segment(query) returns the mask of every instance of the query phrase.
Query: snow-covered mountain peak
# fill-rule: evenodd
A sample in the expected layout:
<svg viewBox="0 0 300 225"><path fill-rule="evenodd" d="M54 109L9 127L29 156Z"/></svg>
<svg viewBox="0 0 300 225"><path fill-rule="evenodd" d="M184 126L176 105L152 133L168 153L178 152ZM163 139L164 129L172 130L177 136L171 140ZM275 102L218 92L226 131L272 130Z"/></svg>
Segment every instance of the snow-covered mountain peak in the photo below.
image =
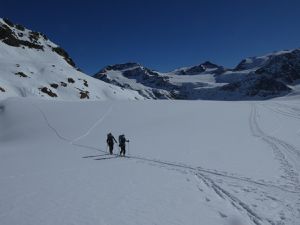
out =
<svg viewBox="0 0 300 225"><path fill-rule="evenodd" d="M205 62L195 66L176 69L176 70L172 72L177 75L197 75L205 73L213 73L211 72L221 73L225 71L224 67L220 66L210 62L211 61L205 61Z"/></svg>
<svg viewBox="0 0 300 225"><path fill-rule="evenodd" d="M0 98L15 97L15 96L28 97L43 97L51 99L62 99L66 100L87 99L143 99L136 91L123 90L120 88L95 79L79 71L75 66L76 65L65 50L49 40L44 34L30 30L21 25L14 24L7 19L0 19Z"/></svg>
<svg viewBox="0 0 300 225"><path fill-rule="evenodd" d="M95 75L97 76L101 76L101 74L105 74L107 72L113 72L111 71L119 72L123 73L124 76L129 77L154 76L158 76L159 74L153 70L150 69L138 63L130 62L127 63L111 65L107 66L101 70Z"/></svg>
<svg viewBox="0 0 300 225"><path fill-rule="evenodd" d="M168 99L172 98L170 92L163 89L171 89L173 86L169 82L169 78L161 73L155 71L143 66L140 64L131 62L122 64L111 65L104 68L94 75L94 77L103 81L109 83L128 89L132 90L136 90L142 96L148 98L157 99L159 98Z"/></svg>
<svg viewBox="0 0 300 225"><path fill-rule="evenodd" d="M75 67L75 64L66 51L60 47L49 40L46 35L41 33L30 30L21 25L17 24L13 24L10 20L6 19L0 19L0 40L4 43L10 46L15 47L20 47L24 49L33 49L39 51L52 51L56 53L62 57L67 63L73 67Z"/></svg>
<svg viewBox="0 0 300 225"><path fill-rule="evenodd" d="M261 56L255 57L249 57L244 59L236 66L234 70L236 71L249 70L255 70L265 65L270 60L275 57L283 57L287 54L289 54L295 51L299 51L299 49L294 49L292 50L286 50L278 51Z"/></svg>
<svg viewBox="0 0 300 225"><path fill-rule="evenodd" d="M262 99L271 98L288 94L299 89L297 84L300 78L300 49L294 49L275 52L265 55L257 57L250 57L245 59L234 69L228 69L212 63L208 61L195 66L181 68L171 72L165 73L154 71L135 63L118 64L113 66L110 66L96 74L95 77L106 82L114 84L121 87L137 91L146 98L163 99L193 99L230 100L253 99L253 98Z"/></svg>
<svg viewBox="0 0 300 225"><path fill-rule="evenodd" d="M127 62L129 63L118 64L110 65L102 69L104 71L110 71L114 70L117 71L122 71L134 69L139 67L143 67L143 66L137 63L133 62Z"/></svg>

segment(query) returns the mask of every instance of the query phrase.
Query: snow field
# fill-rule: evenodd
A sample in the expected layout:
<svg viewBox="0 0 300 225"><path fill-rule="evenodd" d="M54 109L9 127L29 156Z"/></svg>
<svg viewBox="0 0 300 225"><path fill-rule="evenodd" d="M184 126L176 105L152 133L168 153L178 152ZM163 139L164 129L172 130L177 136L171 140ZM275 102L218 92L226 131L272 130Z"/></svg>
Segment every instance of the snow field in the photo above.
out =
<svg viewBox="0 0 300 225"><path fill-rule="evenodd" d="M32 99L8 99L0 103L0 186L0 223L5 224L145 224L206 224L210 225L219 224L231 225L236 224L288 224L297 225L300 220L300 208L299 163L297 159L300 146L295 132L300 126L297 112L300 108L297 101L234 102L186 101L154 101L132 102L124 101L80 102L47 101ZM110 157L104 155L106 151L105 141L107 132L112 132L116 137L123 132L130 141L128 158Z"/></svg>

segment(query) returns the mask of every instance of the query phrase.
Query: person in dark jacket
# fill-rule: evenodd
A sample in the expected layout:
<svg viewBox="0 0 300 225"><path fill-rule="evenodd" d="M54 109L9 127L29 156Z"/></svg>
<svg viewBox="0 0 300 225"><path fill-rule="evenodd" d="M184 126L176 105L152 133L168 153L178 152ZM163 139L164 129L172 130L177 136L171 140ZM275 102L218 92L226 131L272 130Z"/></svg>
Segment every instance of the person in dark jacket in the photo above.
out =
<svg viewBox="0 0 300 225"><path fill-rule="evenodd" d="M126 139L124 134L123 134L119 136L119 147L121 148L120 155L121 156L125 156L126 150L126 142L128 142L130 141Z"/></svg>
<svg viewBox="0 0 300 225"><path fill-rule="evenodd" d="M117 143L116 139L114 137L110 132L107 136L107 144L109 148L109 152L112 156L113 153L114 143Z"/></svg>

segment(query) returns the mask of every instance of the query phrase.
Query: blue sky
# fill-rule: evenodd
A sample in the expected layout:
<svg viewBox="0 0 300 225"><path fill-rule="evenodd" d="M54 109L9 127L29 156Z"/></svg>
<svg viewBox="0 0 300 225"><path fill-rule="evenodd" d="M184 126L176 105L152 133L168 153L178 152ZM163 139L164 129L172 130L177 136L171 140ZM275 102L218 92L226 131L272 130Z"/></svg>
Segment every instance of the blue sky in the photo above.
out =
<svg viewBox="0 0 300 225"><path fill-rule="evenodd" d="M28 1L10 0L1 3L0 16L8 18L14 22L22 24L31 29L45 33L51 40L66 49L79 67L89 74L93 74L106 65L131 61L138 62L148 67L162 71L168 71L179 67L198 64L207 60L229 67L234 67L243 57L259 55L277 50L300 48L300 1L294 0L208 0L204 1L200 0L165 0L142 0L138 1L130 0L76 1L60 0Z"/></svg>

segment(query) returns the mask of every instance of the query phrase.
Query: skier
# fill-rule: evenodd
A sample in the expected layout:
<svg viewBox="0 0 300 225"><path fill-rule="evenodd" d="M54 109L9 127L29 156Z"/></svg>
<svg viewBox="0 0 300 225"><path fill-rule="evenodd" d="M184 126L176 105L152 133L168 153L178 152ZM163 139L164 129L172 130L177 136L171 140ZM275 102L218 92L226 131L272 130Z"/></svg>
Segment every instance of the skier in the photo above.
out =
<svg viewBox="0 0 300 225"><path fill-rule="evenodd" d="M113 152L114 143L117 143L116 139L114 137L110 132L108 135L107 133L107 144L109 147L109 152L112 156Z"/></svg>
<svg viewBox="0 0 300 225"><path fill-rule="evenodd" d="M120 155L121 157L122 155L125 156L126 150L126 142L128 142L130 141L126 139L124 134L123 134L119 136L119 147L121 148Z"/></svg>

